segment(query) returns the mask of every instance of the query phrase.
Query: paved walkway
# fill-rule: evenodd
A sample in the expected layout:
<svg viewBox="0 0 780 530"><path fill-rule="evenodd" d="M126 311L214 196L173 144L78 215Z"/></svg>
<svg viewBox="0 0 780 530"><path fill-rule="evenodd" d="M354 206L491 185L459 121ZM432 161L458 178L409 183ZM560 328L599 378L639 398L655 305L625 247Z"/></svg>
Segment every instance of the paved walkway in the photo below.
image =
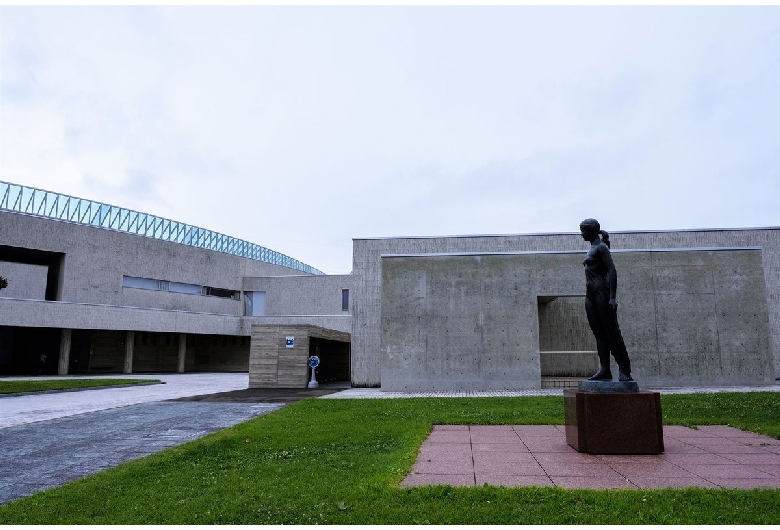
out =
<svg viewBox="0 0 780 530"><path fill-rule="evenodd" d="M437 425L423 445L411 472L400 486L412 486L442 484L465 486L486 484L508 486L555 486L590 489L682 488L695 486L709 488L780 488L780 440L724 426L702 426L696 429L679 426L663 426L665 452L659 455L591 455L578 452L566 444L564 426L465 426Z"/></svg>
<svg viewBox="0 0 780 530"><path fill-rule="evenodd" d="M248 374L194 374L115 375L95 377L161 379L164 384L8 396L0 397L0 504L8 502L189 441L280 408L285 403L168 401L202 395L244 390L248 385Z"/></svg>
<svg viewBox="0 0 780 530"><path fill-rule="evenodd" d="M248 388L248 373L189 373L185 374L137 374L127 375L113 374L109 376L71 376L80 379L94 378L115 379L160 379L164 384L90 389L68 392L57 392L4 396L0 396L0 428L47 420L131 405L244 389ZM0 380L18 380L63 379L63 377L5 377Z"/></svg>

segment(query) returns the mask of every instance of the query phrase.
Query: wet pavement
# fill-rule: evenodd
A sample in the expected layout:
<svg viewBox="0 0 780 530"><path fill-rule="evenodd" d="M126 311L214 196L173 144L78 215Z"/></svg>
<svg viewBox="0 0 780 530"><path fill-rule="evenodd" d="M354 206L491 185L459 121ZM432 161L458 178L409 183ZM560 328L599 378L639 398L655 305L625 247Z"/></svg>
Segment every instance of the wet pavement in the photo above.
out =
<svg viewBox="0 0 780 530"><path fill-rule="evenodd" d="M306 397L317 397L343 389L343 385L323 385L317 389L248 389L248 374L144 374L97 376L110 378L159 379L162 383L88 389L76 391L35 393L0 396L0 504L8 502L201 437L207 434L265 414ZM11 377L3 379L43 379Z"/></svg>
<svg viewBox="0 0 780 530"><path fill-rule="evenodd" d="M39 422L23 424L0 429L0 504L8 502L115 466L201 437L207 434L267 413L282 407L283 403L265 404L257 403L150 402L91 412Z"/></svg>

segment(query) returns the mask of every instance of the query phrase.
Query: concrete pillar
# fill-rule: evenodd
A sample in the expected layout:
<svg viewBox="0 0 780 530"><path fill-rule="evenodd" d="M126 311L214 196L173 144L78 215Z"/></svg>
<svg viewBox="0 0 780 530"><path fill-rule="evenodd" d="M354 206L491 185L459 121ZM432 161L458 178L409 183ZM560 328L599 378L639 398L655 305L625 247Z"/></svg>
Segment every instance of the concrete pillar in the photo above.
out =
<svg viewBox="0 0 780 530"><path fill-rule="evenodd" d="M72 337L72 329L62 329L59 356L58 371L58 375L67 375L68 371Z"/></svg>
<svg viewBox="0 0 780 530"><path fill-rule="evenodd" d="M124 373L128 374L132 374L132 369L134 346L134 331L126 331L125 354Z"/></svg>
<svg viewBox="0 0 780 530"><path fill-rule="evenodd" d="M179 333L178 354L178 360L177 373L185 373L186 351L187 333Z"/></svg>

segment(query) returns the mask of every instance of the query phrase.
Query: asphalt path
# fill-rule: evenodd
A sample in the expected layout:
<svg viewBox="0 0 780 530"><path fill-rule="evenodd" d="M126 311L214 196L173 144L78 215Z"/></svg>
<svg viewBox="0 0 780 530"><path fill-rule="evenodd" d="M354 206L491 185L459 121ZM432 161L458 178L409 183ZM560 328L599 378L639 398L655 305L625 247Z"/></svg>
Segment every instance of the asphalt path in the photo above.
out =
<svg viewBox="0 0 780 530"><path fill-rule="evenodd" d="M50 392L0 397L0 504L7 503L115 466L201 437L207 434L268 413L299 399L331 393L338 389L267 390L263 391L248 389L248 374L165 374L113 376L109 378L160 379L162 383L149 385L113 387L64 392Z"/></svg>

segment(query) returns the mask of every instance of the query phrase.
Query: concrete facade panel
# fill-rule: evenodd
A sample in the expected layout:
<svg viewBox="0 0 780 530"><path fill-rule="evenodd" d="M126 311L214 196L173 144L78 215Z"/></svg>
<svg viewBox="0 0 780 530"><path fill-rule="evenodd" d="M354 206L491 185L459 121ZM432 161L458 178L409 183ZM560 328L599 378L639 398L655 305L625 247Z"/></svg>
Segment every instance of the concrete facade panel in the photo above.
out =
<svg viewBox="0 0 780 530"><path fill-rule="evenodd" d="M349 310L342 311L342 290L347 288L350 292L350 306L353 302L354 292L353 284L354 277L350 275L323 275L319 276L305 275L293 275L289 276L261 277L247 277L243 279L242 290L247 291L266 291L266 301L265 316L337 315L349 315Z"/></svg>
<svg viewBox="0 0 780 530"><path fill-rule="evenodd" d="M353 274L355 278L355 306L353 310L353 386L379 386L381 381L380 353L381 345L381 300L382 255L472 252L480 253L526 251L581 251L578 259L580 267L588 246L577 233L449 237L353 239ZM729 247L760 247L769 319L769 336L775 373L780 377L780 228L760 228L756 229L711 229L657 232L653 231L610 232L614 259L618 270L619 299L625 300L624 288L632 288L642 281L641 290L654 291L647 282L652 275L641 273L639 281L631 271L635 264L652 262L652 255L633 253L623 254L623 250L706 248ZM572 289L580 282L577 294L584 294L584 279L572 277L570 285ZM696 257L702 263L707 263L707 257ZM686 265L685 258L680 258L679 263Z"/></svg>
<svg viewBox="0 0 780 530"><path fill-rule="evenodd" d="M542 268L542 276L561 277L560 286L581 277L581 268L568 253L541 255L532 253L482 255L386 256L382 259L382 281L381 388L390 391L459 390L487 390L537 388L541 385L541 354L553 342L548 313L583 330L585 320L577 320L561 311L539 309L558 300L538 291L540 274L529 274L529 267ZM641 267L629 273L651 275L633 284L641 287L636 294L624 285L619 291L621 328L631 356L635 377L643 384L662 385L701 384L766 384L772 378L772 357L768 338L766 297L761 289L747 290L729 289L713 292L714 282L700 279L716 269L721 281L729 283L725 276L760 278L761 250L722 250L715 252L694 249L683 251L636 251L642 261L652 260L654 267ZM718 267L720 258L724 256L740 267ZM574 309L570 301L560 303L561 308ZM648 285L661 286L657 292L646 291ZM695 266L684 265L686 255Z"/></svg>

